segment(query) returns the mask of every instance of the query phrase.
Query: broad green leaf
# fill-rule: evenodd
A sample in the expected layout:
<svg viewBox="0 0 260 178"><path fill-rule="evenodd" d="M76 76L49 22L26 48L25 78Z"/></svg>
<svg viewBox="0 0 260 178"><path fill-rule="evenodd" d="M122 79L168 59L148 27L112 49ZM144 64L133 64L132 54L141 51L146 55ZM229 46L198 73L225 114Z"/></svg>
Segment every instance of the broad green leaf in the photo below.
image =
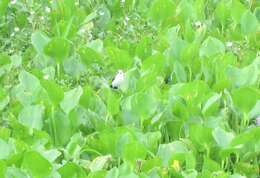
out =
<svg viewBox="0 0 260 178"><path fill-rule="evenodd" d="M54 115L55 116L51 116L53 120L52 124L54 128L54 134L55 134L53 139L55 140L55 144L59 146L63 146L68 142L71 137L73 133L73 127L72 122L68 116L63 112L59 109L56 109Z"/></svg>
<svg viewBox="0 0 260 178"><path fill-rule="evenodd" d="M241 17L246 10L246 7L238 0L232 0L232 6L231 4L232 10L230 12L232 17L237 24L240 24L241 18Z"/></svg>
<svg viewBox="0 0 260 178"><path fill-rule="evenodd" d="M259 101L260 99L260 94L259 90L258 90L254 88L246 87L241 87L243 88L234 89L231 93L232 98L234 106L239 110L239 111L248 113L255 105L258 99Z"/></svg>
<svg viewBox="0 0 260 178"><path fill-rule="evenodd" d="M22 110L19 115L19 122L24 125L28 127L30 129L36 129L41 130L43 126L43 119L44 107L41 105L33 105L29 106L25 106Z"/></svg>
<svg viewBox="0 0 260 178"><path fill-rule="evenodd" d="M108 112L112 115L118 114L120 111L120 96L112 91L110 88L105 88L101 89L99 93L100 93L101 99L102 97L106 105Z"/></svg>
<svg viewBox="0 0 260 178"><path fill-rule="evenodd" d="M152 114L154 114L157 108L159 103L157 99L158 95L157 90L156 88L151 88L146 91L138 93L131 98L131 110L138 114L139 118L141 119L145 119L149 118Z"/></svg>
<svg viewBox="0 0 260 178"><path fill-rule="evenodd" d="M213 57L218 54L224 54L225 50L225 47L223 43L218 39L213 37L208 37L203 43L200 49L199 55L202 57Z"/></svg>
<svg viewBox="0 0 260 178"><path fill-rule="evenodd" d="M5 12L6 13L9 1L7 0L4 0L0 1L0 17L5 16Z"/></svg>
<svg viewBox="0 0 260 178"><path fill-rule="evenodd" d="M158 53L156 54L155 54L147 58L143 63L141 70L143 73L147 73L149 71L158 76L159 75L163 76L164 72L164 70L163 70L165 66L165 58L162 54Z"/></svg>
<svg viewBox="0 0 260 178"><path fill-rule="evenodd" d="M40 82L35 76L28 72L23 70L23 71L20 72L19 76L19 80L21 84L26 92L33 92L40 88Z"/></svg>
<svg viewBox="0 0 260 178"><path fill-rule="evenodd" d="M67 163L60 168L58 170L59 174L60 172L61 178L85 178L86 176L86 174L83 169L76 164L71 162L69 162Z"/></svg>
<svg viewBox="0 0 260 178"><path fill-rule="evenodd" d="M0 160L4 159L8 159L11 155L12 151L12 149L11 145L10 145L5 141L0 138Z"/></svg>
<svg viewBox="0 0 260 178"><path fill-rule="evenodd" d="M83 93L83 90L81 86L78 86L78 87L64 93L64 97L62 101L60 102L60 106L65 113L68 114L69 114L71 110L72 110L78 105L80 98Z"/></svg>
<svg viewBox="0 0 260 178"><path fill-rule="evenodd" d="M234 134L229 132L226 132L224 129L220 128L215 128L212 133L214 138L218 145L218 146L222 147L226 147L229 146L229 145L234 137Z"/></svg>
<svg viewBox="0 0 260 178"><path fill-rule="evenodd" d="M61 38L55 37L57 38L52 38L47 44L44 48L44 52L47 56L51 57L57 61L59 63L60 63L68 57L69 57L70 51L71 46L68 40Z"/></svg>
<svg viewBox="0 0 260 178"><path fill-rule="evenodd" d="M112 159L111 155L104 155L106 156L101 156L97 157L90 163L89 168L92 171L90 172L94 172L104 169L106 169L106 167L109 161L113 160Z"/></svg>
<svg viewBox="0 0 260 178"><path fill-rule="evenodd" d="M247 147L247 149L245 151L247 152L251 151L248 148L250 147L255 151L257 143L258 145L259 143L260 131L260 127L256 127L249 129L235 136L232 140L230 144L232 146L238 146Z"/></svg>
<svg viewBox="0 0 260 178"><path fill-rule="evenodd" d="M226 70L227 77L228 77L231 82L232 82L234 87L238 87L254 85L256 84L259 78L259 70L257 66L255 64L251 64L241 69L231 66L228 66Z"/></svg>
<svg viewBox="0 0 260 178"><path fill-rule="evenodd" d="M153 21L157 23L161 23L169 17L174 15L175 8L174 3L170 0L156 0L154 1L153 1L152 5L149 11L149 16Z"/></svg>
<svg viewBox="0 0 260 178"><path fill-rule="evenodd" d="M0 53L0 67L11 63L11 58L7 55L3 53Z"/></svg>
<svg viewBox="0 0 260 178"><path fill-rule="evenodd" d="M187 80L187 75L184 67L180 62L176 61L175 60L174 67L174 71L176 75L177 81L180 82L186 82Z"/></svg>
<svg viewBox="0 0 260 178"><path fill-rule="evenodd" d="M212 129L201 125L195 124L191 124L189 128L189 137L191 141L198 145L197 148L198 150L203 149L207 149L212 143L213 142Z"/></svg>
<svg viewBox="0 0 260 178"><path fill-rule="evenodd" d="M259 114L260 116L260 100L258 100L253 108L250 110L249 114L249 118L256 118Z"/></svg>
<svg viewBox="0 0 260 178"><path fill-rule="evenodd" d="M33 33L31 37L31 41L33 46L37 52L38 54L43 55L44 53L44 48L48 43L50 40L48 36L47 36L43 33L39 31L37 31Z"/></svg>
<svg viewBox="0 0 260 178"><path fill-rule="evenodd" d="M101 54L94 50L90 48L86 47L82 47L79 51L80 57L81 57L81 61L87 66L91 64L96 63L101 64L102 62L102 58Z"/></svg>
<svg viewBox="0 0 260 178"><path fill-rule="evenodd" d="M163 164L163 165L167 167L169 165L169 161L173 158L174 155L179 154L184 154L188 152L188 150L185 145L185 144L179 141L175 141L167 144L160 144L158 149L157 156L162 160Z"/></svg>
<svg viewBox="0 0 260 178"><path fill-rule="evenodd" d="M104 114L106 113L106 108L105 104L100 97L95 92L90 86L86 85L83 90L84 90L79 102L80 104L81 105L87 109L89 109L97 113Z"/></svg>
<svg viewBox="0 0 260 178"><path fill-rule="evenodd" d="M117 68L115 69L126 69L130 68L133 62L133 61L127 51L113 47L110 47L106 49L111 63Z"/></svg>
<svg viewBox="0 0 260 178"><path fill-rule="evenodd" d="M258 21L259 24L260 22L260 7L257 7L254 12L255 15Z"/></svg>
<svg viewBox="0 0 260 178"><path fill-rule="evenodd" d="M6 162L4 160L0 160L0 175L1 177L5 177L6 173L7 165L6 167Z"/></svg>
<svg viewBox="0 0 260 178"><path fill-rule="evenodd" d="M7 106L10 101L10 98L6 90L4 89L0 86L0 111L1 111Z"/></svg>
<svg viewBox="0 0 260 178"><path fill-rule="evenodd" d="M207 100L202 109L202 113L205 115L206 114L213 114L211 113L215 111L216 112L218 111L219 103L220 105L219 101L221 97L221 94L218 94L216 93L214 94Z"/></svg>
<svg viewBox="0 0 260 178"><path fill-rule="evenodd" d="M143 37L145 38L142 38L140 42L137 44L136 49L136 53L140 59L141 58L143 60L150 56L151 56L152 52L151 43L152 43L152 39L148 37Z"/></svg>
<svg viewBox="0 0 260 178"><path fill-rule="evenodd" d="M255 15L249 10L245 11L241 17L241 29L242 33L246 35L256 32L257 28L259 28L259 23Z"/></svg>
<svg viewBox="0 0 260 178"><path fill-rule="evenodd" d="M215 10L215 16L218 21L223 25L225 25L225 24L227 21L229 17L230 13L230 12L227 5L228 5L225 1L221 1L220 4L219 2Z"/></svg>
<svg viewBox="0 0 260 178"><path fill-rule="evenodd" d="M6 178L28 178L29 176L29 175L25 173L25 172L18 168L14 167L8 167L6 170L6 175L5 173Z"/></svg>
<svg viewBox="0 0 260 178"><path fill-rule="evenodd" d="M50 99L55 106L56 106L63 100L64 96L64 94L63 90L59 85L54 82L56 81L48 80L43 80L45 79L41 80L41 83L44 88L47 92Z"/></svg>
<svg viewBox="0 0 260 178"><path fill-rule="evenodd" d="M195 20L197 15L195 10L194 8L194 4L191 2L187 0L181 0L176 9L176 13L178 17L180 17L182 22L183 22L188 19L194 20L194 18Z"/></svg>
<svg viewBox="0 0 260 178"><path fill-rule="evenodd" d="M22 163L22 167L28 171L29 171L32 176L36 178L45 177L49 176L51 174L52 170L52 165L39 153L35 151L29 151L24 154L24 157Z"/></svg>
<svg viewBox="0 0 260 178"><path fill-rule="evenodd" d="M136 141L132 141L134 142L130 142L125 145L124 146L124 150L122 154L123 159L130 162L134 165L135 165L137 160L142 160L146 158L147 152L144 146L144 145L141 144Z"/></svg>

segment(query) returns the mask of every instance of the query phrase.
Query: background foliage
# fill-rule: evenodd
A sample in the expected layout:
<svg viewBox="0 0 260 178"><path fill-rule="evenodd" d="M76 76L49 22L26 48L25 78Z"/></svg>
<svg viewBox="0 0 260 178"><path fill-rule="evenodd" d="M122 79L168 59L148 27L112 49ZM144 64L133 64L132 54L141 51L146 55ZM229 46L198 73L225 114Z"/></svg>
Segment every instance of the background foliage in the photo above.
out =
<svg viewBox="0 0 260 178"><path fill-rule="evenodd" d="M256 0L108 0L40 0L0 0L0 177L15 178L140 178L174 177L201 178L217 177L222 178L240 178L244 177L255 178L259 176L260 144L260 77L260 26L260 3ZM113 77L120 68L126 73L123 84L117 89L110 88Z"/></svg>

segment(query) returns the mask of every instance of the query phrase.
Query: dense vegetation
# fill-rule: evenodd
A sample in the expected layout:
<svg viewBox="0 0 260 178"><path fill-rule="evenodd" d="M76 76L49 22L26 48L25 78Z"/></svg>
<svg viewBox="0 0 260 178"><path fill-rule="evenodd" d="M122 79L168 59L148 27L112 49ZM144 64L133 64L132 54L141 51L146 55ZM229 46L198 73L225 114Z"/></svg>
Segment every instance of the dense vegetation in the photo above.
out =
<svg viewBox="0 0 260 178"><path fill-rule="evenodd" d="M207 178L259 178L260 152L260 25L260 1L254 0L68 0L0 0L0 7L0 178L158 178L162 177ZM118 71L122 72L121 81L116 87L111 87L112 82Z"/></svg>

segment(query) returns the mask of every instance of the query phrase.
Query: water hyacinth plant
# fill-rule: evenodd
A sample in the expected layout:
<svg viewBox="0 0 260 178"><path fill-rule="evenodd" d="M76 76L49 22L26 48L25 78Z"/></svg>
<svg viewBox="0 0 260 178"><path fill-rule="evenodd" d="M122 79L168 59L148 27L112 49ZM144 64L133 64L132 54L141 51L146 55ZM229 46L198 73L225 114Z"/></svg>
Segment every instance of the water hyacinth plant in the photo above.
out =
<svg viewBox="0 0 260 178"><path fill-rule="evenodd" d="M0 0L0 178L176 178L208 178L212 177L225 178L258 178L260 166L260 50L260 1L251 0L104 0Z"/></svg>

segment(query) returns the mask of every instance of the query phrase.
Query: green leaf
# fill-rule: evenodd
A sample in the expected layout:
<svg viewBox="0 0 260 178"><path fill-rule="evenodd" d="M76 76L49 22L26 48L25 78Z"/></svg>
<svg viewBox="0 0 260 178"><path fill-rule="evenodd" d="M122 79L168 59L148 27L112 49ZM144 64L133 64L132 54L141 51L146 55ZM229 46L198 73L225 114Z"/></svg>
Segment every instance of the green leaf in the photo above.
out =
<svg viewBox="0 0 260 178"><path fill-rule="evenodd" d="M250 110L249 114L249 118L256 118L259 114L260 116L260 100L258 100L253 108Z"/></svg>
<svg viewBox="0 0 260 178"><path fill-rule="evenodd" d="M20 72L19 76L19 80L21 84L26 92L33 92L40 88L40 83L39 81L35 76L28 72L23 70L23 71Z"/></svg>
<svg viewBox="0 0 260 178"><path fill-rule="evenodd" d="M257 82L259 78L259 71L258 67L254 64L252 64L240 69L236 67L230 66L227 67L226 72L227 76L232 83L234 87L238 87L254 85L258 83Z"/></svg>
<svg viewBox="0 0 260 178"><path fill-rule="evenodd" d="M68 116L69 115L67 115L59 109L56 109L54 115L52 119L54 120L54 124L53 124L55 132L55 137L56 145L63 146L68 142L71 137L73 133L73 126L72 122Z"/></svg>
<svg viewBox="0 0 260 178"><path fill-rule="evenodd" d="M149 11L149 17L154 21L157 23L161 23L169 17L175 14L173 13L175 8L173 2L170 0L156 0L154 1L153 1L152 5Z"/></svg>
<svg viewBox="0 0 260 178"><path fill-rule="evenodd" d="M176 61L175 60L174 67L174 71L176 75L177 81L180 82L186 82L187 80L187 75L184 67L180 62Z"/></svg>
<svg viewBox="0 0 260 178"><path fill-rule="evenodd" d="M234 106L239 110L239 111L248 113L255 105L258 99L259 101L260 99L260 94L259 90L255 89L256 88L246 87L241 87L243 88L234 89L231 93L232 98Z"/></svg>
<svg viewBox="0 0 260 178"><path fill-rule="evenodd" d="M29 171L32 176L36 178L46 177L50 175L52 171L52 166L42 155L35 151L29 151L24 154L23 162L22 163L22 167L28 171Z"/></svg>
<svg viewBox="0 0 260 178"><path fill-rule="evenodd" d="M11 58L7 55L3 53L0 53L0 66L6 65L11 63Z"/></svg>
<svg viewBox="0 0 260 178"><path fill-rule="evenodd" d="M127 51L113 47L109 47L105 50L107 50L108 55L111 62L116 68L117 69L126 69L130 68L133 62L133 61Z"/></svg>
<svg viewBox="0 0 260 178"><path fill-rule="evenodd" d="M57 84L56 85L55 81L49 80L41 80L41 83L44 88L47 92L50 99L55 106L56 106L62 101L64 97L64 93L62 88Z"/></svg>
<svg viewBox="0 0 260 178"><path fill-rule="evenodd" d="M7 106L10 101L10 98L6 90L4 90L0 85L0 111L1 111Z"/></svg>
<svg viewBox="0 0 260 178"><path fill-rule="evenodd" d="M71 162L69 162L67 163L60 168L58 170L59 174L60 172L61 178L85 178L86 176L86 175L83 169L76 164Z"/></svg>
<svg viewBox="0 0 260 178"><path fill-rule="evenodd" d="M218 111L219 103L220 105L219 101L221 98L221 94L215 93L207 100L202 109L202 113L205 115L208 114L214 114L211 112L215 112L213 111L217 112Z"/></svg>
<svg viewBox="0 0 260 178"><path fill-rule="evenodd" d="M8 5L9 1L10 0L1 0L0 3L0 17L4 16L7 10Z"/></svg>
<svg viewBox="0 0 260 178"><path fill-rule="evenodd" d="M228 147L234 137L234 135L232 133L228 132L227 133L224 129L220 128L215 128L212 133L214 138L218 145L219 146L223 148L226 147Z"/></svg>
<svg viewBox="0 0 260 178"><path fill-rule="evenodd" d="M113 160L112 159L111 155L107 155L105 156L99 156L97 157L90 163L89 168L91 171L92 172L100 171L101 170L106 169L106 167L109 161Z"/></svg>
<svg viewBox="0 0 260 178"><path fill-rule="evenodd" d="M40 31L37 31L33 33L31 37L31 41L33 46L37 52L38 54L43 55L44 53L44 48L48 43L50 40L50 38Z"/></svg>
<svg viewBox="0 0 260 178"><path fill-rule="evenodd" d="M83 90L81 86L78 86L78 87L64 93L64 99L60 102L60 106L65 113L68 114L69 114L71 110L72 110L78 105L80 98L83 93Z"/></svg>
<svg viewBox="0 0 260 178"><path fill-rule="evenodd" d="M102 62L102 55L96 51L90 48L86 47L82 47L79 51L80 57L81 57L81 61L87 66L91 64L96 63L101 64Z"/></svg>
<svg viewBox="0 0 260 178"><path fill-rule="evenodd" d="M43 119L44 107L41 105L33 105L29 106L25 106L22 110L19 115L19 119L20 123L26 126L31 129L36 129L41 130L43 126Z"/></svg>
<svg viewBox="0 0 260 178"><path fill-rule="evenodd" d="M233 11L230 11L232 17L237 24L240 24L241 17L246 10L246 7L238 0L232 0L232 6L231 4L232 10Z"/></svg>
<svg viewBox="0 0 260 178"><path fill-rule="evenodd" d="M8 167L6 171L6 175L5 173L6 178L27 178L30 176L27 174L23 171L22 170L15 167Z"/></svg>
<svg viewBox="0 0 260 178"><path fill-rule="evenodd" d="M247 12L244 12L241 18L241 29L242 33L246 35L256 32L256 31L259 26L258 20L257 19L255 15L249 10L245 11Z"/></svg>
<svg viewBox="0 0 260 178"><path fill-rule="evenodd" d="M5 177L6 173L7 165L6 167L6 162L2 160L0 160L0 175L1 177Z"/></svg>
<svg viewBox="0 0 260 178"><path fill-rule="evenodd" d="M189 137L191 141L198 145L197 149L204 149L209 147L212 143L213 142L212 129L201 125L195 124L191 124L189 128Z"/></svg>
<svg viewBox="0 0 260 178"><path fill-rule="evenodd" d="M10 145L0 138L0 160L4 159L8 159L11 155L12 151L12 149Z"/></svg>
<svg viewBox="0 0 260 178"><path fill-rule="evenodd" d="M228 10L227 3L225 1L221 1L220 4L219 2L215 10L215 16L218 21L223 25L225 25L225 24L227 21L229 17L230 13L229 8Z"/></svg>
<svg viewBox="0 0 260 178"><path fill-rule="evenodd" d="M135 165L137 160L141 160L145 159L147 152L144 146L144 145L141 144L136 141L132 141L134 142L130 142L125 145L124 144L124 149L122 155L123 159L130 162L134 165Z"/></svg>
<svg viewBox="0 0 260 178"><path fill-rule="evenodd" d="M70 51L71 46L68 40L61 38L55 37L57 38L52 38L44 48L44 53L50 57L54 58L58 63L60 63L68 57L69 57Z"/></svg>
<svg viewBox="0 0 260 178"><path fill-rule="evenodd" d="M106 105L108 112L112 115L118 114L120 111L120 96L112 91L110 88L104 88L100 90L100 94L104 101Z"/></svg>
<svg viewBox="0 0 260 178"><path fill-rule="evenodd" d="M225 50L225 46L224 45L221 41L216 38L212 37L208 37L203 43L200 49L199 55L202 57L209 57L207 58L214 56L218 54L224 54Z"/></svg>
<svg viewBox="0 0 260 178"><path fill-rule="evenodd" d="M169 162L173 157L175 155L180 154L184 154L188 152L188 150L185 145L185 144L179 141L175 141L167 144L160 144L158 149L157 156L161 159L164 166L168 167L169 163Z"/></svg>

